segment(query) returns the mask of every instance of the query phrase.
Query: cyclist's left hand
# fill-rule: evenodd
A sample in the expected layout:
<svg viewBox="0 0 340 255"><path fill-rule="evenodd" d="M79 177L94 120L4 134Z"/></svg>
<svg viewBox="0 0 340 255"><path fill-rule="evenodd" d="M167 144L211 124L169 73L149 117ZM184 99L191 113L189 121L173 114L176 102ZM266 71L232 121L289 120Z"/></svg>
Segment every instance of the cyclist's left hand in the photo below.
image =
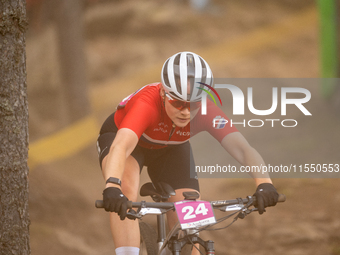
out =
<svg viewBox="0 0 340 255"><path fill-rule="evenodd" d="M263 214L264 211L265 213L265 208L271 206L275 206L278 201L278 197L279 195L275 187L270 183L262 183L257 187L256 191L253 196L255 196L257 201L254 206L257 207L259 212L259 214Z"/></svg>

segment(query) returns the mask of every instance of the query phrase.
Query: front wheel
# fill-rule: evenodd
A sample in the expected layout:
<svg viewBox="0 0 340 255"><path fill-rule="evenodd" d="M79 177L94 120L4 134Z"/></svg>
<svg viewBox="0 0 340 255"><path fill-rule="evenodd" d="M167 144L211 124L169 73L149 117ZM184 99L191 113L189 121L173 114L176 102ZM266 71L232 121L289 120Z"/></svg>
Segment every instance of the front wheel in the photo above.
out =
<svg viewBox="0 0 340 255"><path fill-rule="evenodd" d="M140 255L156 255L158 254L157 237L156 231L148 224L144 222L140 221L139 224L141 241L140 242Z"/></svg>
<svg viewBox="0 0 340 255"><path fill-rule="evenodd" d="M183 254L184 255L191 255L192 249L194 249L192 245L186 245L182 248L181 253L181 255Z"/></svg>
<svg viewBox="0 0 340 255"><path fill-rule="evenodd" d="M191 244L187 244L182 248L181 253L181 255L190 255L192 254L192 250L196 250L196 248ZM206 251L205 251L204 247L201 246L197 244L196 247L199 247L199 254L206 255Z"/></svg>

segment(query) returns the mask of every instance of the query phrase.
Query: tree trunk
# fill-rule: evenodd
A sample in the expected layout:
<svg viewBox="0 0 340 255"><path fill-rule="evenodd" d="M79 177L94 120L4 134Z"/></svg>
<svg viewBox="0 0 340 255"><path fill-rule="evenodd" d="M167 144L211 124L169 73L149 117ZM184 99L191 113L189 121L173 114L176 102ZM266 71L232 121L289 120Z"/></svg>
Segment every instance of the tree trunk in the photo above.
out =
<svg viewBox="0 0 340 255"><path fill-rule="evenodd" d="M84 0L58 0L56 7L57 11L55 19L58 36L59 55L61 75L62 100L59 106L62 114L61 118L68 124L85 116L90 113L90 105L88 97L86 66L86 60L84 50L83 6Z"/></svg>
<svg viewBox="0 0 340 255"><path fill-rule="evenodd" d="M28 168L27 164L28 150L28 114L26 72L25 37L25 32L27 28L26 13L26 5L25 0L2 0L0 3L0 255L7 255L16 254L25 255L30 254L29 235L28 190Z"/></svg>

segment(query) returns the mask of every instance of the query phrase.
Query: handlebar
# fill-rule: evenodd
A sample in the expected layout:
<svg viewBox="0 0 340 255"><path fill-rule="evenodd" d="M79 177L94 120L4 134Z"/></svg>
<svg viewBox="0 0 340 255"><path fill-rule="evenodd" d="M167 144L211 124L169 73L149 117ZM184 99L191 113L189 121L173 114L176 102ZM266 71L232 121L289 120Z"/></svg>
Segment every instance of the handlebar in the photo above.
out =
<svg viewBox="0 0 340 255"><path fill-rule="evenodd" d="M250 197L252 200L254 204L256 202L256 198L255 196L249 197L243 199L225 200L211 201L211 205L212 204L214 208L218 208L218 207L234 205L241 204L246 204L250 201ZM286 196L283 194L279 194L278 201L279 202L285 202L286 200Z"/></svg>
<svg viewBox="0 0 340 255"><path fill-rule="evenodd" d="M127 209L138 208L142 207L143 206L149 208L167 209L171 209L174 207L174 203L170 202L147 202L141 201L143 202L137 202L127 201ZM103 200L96 200L95 205L96 208L104 208L104 205Z"/></svg>
<svg viewBox="0 0 340 255"><path fill-rule="evenodd" d="M128 201L127 204L128 209L145 207L148 208L166 209L167 210L171 209L174 207L174 203L170 202L146 202L144 201L140 202L136 202ZM253 203L257 201L255 196L251 196L243 199L225 200L211 201L213 208L217 208L221 207L226 206L241 204L247 204L252 199ZM102 200L96 200L95 205L96 208L104 208L104 204ZM279 194L278 201L279 202L285 202L286 198L287 197L283 194Z"/></svg>

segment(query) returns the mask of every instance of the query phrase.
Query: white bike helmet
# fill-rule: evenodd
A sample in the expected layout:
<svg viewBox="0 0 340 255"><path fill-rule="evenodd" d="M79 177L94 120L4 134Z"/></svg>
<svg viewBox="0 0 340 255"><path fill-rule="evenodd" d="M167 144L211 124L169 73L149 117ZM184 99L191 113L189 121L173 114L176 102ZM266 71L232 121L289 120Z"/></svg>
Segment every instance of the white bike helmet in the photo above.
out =
<svg viewBox="0 0 340 255"><path fill-rule="evenodd" d="M169 94L173 97L180 100L185 101L195 102L200 100L202 96L202 90L197 87L203 88L209 90L204 84L212 86L213 82L213 76L210 68L206 61L203 58L196 54L191 52L180 52L168 58L165 62L162 69L162 82L165 92ZM194 78L193 81L195 82L188 82L189 78ZM190 85L190 88L187 86Z"/></svg>

